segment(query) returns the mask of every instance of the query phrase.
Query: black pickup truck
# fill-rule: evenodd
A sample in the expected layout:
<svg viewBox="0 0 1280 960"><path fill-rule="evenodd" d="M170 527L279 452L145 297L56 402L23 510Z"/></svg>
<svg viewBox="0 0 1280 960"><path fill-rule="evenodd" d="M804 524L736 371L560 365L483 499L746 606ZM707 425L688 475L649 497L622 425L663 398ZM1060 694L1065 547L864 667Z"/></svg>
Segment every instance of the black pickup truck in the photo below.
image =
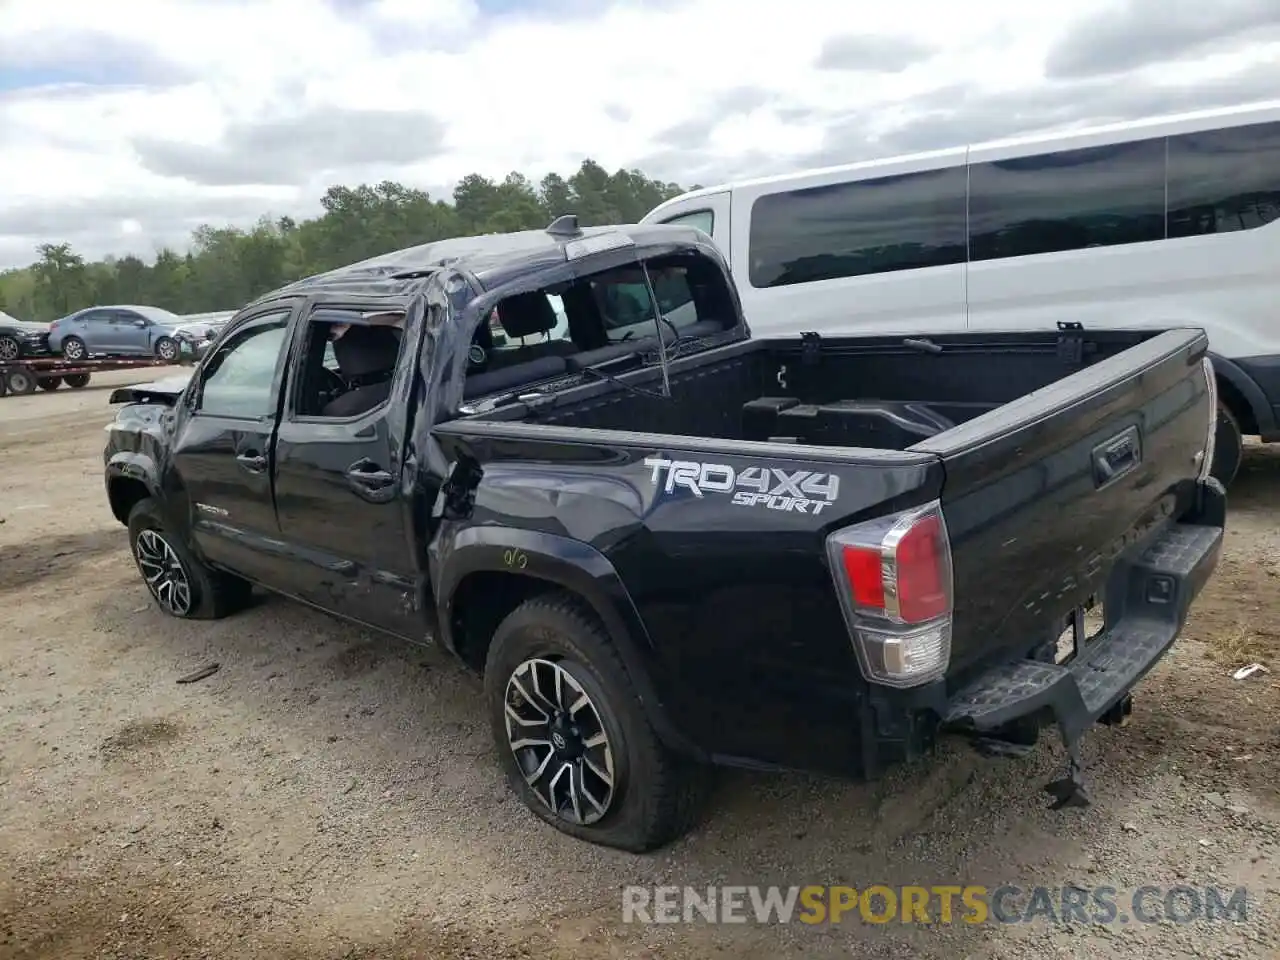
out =
<svg viewBox="0 0 1280 960"><path fill-rule="evenodd" d="M928 749L941 734L962 734L987 753L1024 754L1055 724L1071 758L1066 775L1048 786L1057 806L1088 804L1077 745L1092 724L1127 720L1131 689L1170 647L1218 560L1225 518L1225 491L1209 474L1217 397L1201 330L949 334L927 337L752 339L724 261L704 234L680 225L579 229L571 216L545 230L438 242L300 281L242 309L187 378L121 389L105 455L107 497L155 601L174 617L222 617L246 601L253 584L411 641L435 640L480 673L499 757L514 788L541 818L576 837L637 852L662 845L688 829L711 763L867 777Z"/></svg>

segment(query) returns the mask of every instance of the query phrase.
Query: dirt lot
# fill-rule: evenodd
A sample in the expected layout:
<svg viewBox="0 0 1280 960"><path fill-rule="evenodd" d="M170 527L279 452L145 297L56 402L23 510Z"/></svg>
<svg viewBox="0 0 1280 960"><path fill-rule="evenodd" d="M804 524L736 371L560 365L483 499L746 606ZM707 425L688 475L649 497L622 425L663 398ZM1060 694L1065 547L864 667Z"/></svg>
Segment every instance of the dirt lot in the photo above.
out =
<svg viewBox="0 0 1280 960"><path fill-rule="evenodd" d="M0 518L0 958L163 957L389 958L902 956L941 957L1280 957L1280 761L1280 454L1255 447L1233 496L1227 555L1178 648L1141 687L1130 727L1098 729L1086 745L1096 801L1091 809L1049 814L1037 787L1060 772L1061 750L1048 742L1026 760L984 760L959 746L874 786L726 772L701 829L669 850L640 859L571 841L536 822L508 793L491 758L475 682L436 649L400 646L277 599L218 624L184 624L164 617L150 605L103 497L100 461L108 395L96 385L83 391L0 399L4 482ZM1247 885L1251 895L1248 921L1075 926L1044 921L1010 925L623 925L621 884L760 883L1107 885ZM213 659L222 669L204 682L177 686L175 679ZM1233 682L1231 670L1257 659L1278 671Z"/></svg>

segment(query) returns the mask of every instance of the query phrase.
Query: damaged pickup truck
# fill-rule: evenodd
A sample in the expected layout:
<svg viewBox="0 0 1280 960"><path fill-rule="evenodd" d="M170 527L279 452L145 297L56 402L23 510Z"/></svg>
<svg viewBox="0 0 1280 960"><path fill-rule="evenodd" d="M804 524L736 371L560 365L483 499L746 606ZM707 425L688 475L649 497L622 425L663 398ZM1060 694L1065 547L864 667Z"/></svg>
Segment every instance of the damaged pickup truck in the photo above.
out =
<svg viewBox="0 0 1280 960"><path fill-rule="evenodd" d="M254 584L409 641L436 641L483 676L484 706L511 786L541 819L590 842L643 852L689 829L712 763L870 777L956 733L990 754L1025 754L1043 730L1059 730L1071 762L1049 789L1057 806L1088 804L1078 744L1094 723L1124 721L1133 688L1170 647L1218 560L1226 512L1223 487L1209 476L1217 402L1205 335L1199 329L948 334L928 337L752 339L724 261L704 233L674 225L582 229L568 216L543 231L441 241L299 281L248 306L228 323L188 380L120 389L105 454L106 495L155 602L173 617L223 617L245 602Z"/></svg>

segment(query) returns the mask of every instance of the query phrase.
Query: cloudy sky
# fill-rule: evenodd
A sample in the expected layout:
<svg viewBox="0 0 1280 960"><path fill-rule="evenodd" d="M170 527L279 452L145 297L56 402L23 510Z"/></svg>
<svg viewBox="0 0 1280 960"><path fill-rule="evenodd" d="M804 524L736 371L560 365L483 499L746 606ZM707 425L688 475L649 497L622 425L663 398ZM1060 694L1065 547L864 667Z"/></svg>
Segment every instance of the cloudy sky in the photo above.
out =
<svg viewBox="0 0 1280 960"><path fill-rule="evenodd" d="M248 223L262 213L311 215L327 185L393 178L444 194L464 174L571 172L585 156L689 185L965 143L1008 134L1280 97L1280 0L976 0L892 0L375 0L0 0L0 268L27 263L39 242L67 240L87 256L126 252L149 256L161 244L183 244L198 223Z"/></svg>

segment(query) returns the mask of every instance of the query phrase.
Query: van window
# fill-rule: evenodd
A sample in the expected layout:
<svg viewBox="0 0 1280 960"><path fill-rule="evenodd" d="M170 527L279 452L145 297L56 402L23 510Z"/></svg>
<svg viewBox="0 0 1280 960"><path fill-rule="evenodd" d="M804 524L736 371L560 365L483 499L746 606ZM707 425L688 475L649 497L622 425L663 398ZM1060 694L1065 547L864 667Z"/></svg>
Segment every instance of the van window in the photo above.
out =
<svg viewBox="0 0 1280 960"><path fill-rule="evenodd" d="M1172 238L1240 231L1261 226L1280 218L1280 123L1265 123L1176 136L1168 138L1168 236Z"/></svg>
<svg viewBox="0 0 1280 960"><path fill-rule="evenodd" d="M970 259L977 261L1159 240L1164 238L1164 139L1154 139L970 165Z"/></svg>
<svg viewBox="0 0 1280 960"><path fill-rule="evenodd" d="M663 223L689 226L702 231L710 236L713 235L714 223L714 212L710 210L701 210L695 212L678 216L662 221Z"/></svg>
<svg viewBox="0 0 1280 960"><path fill-rule="evenodd" d="M888 272L964 263L966 259L966 171L962 164L938 170L836 184L762 196L755 201L750 215L749 280L753 287L763 288Z"/></svg>

